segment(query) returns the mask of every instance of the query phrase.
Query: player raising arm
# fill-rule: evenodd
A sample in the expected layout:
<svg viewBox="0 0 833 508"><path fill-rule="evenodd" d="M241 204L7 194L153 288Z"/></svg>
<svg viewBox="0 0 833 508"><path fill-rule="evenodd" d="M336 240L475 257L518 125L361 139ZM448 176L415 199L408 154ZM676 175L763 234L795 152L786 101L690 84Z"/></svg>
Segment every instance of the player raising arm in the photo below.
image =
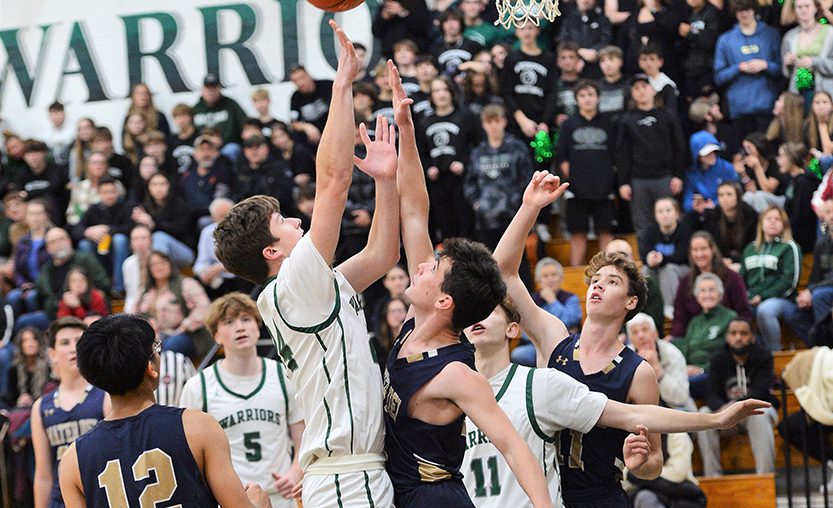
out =
<svg viewBox="0 0 833 508"><path fill-rule="evenodd" d="M303 471L303 506L323 508L366 503L378 506L392 506L394 494L385 468L381 377L368 374L377 371L359 294L399 260L399 202L396 180L397 160L393 129L383 117L377 119L375 140L371 141L364 126L359 129L368 153L364 160L354 158L352 84L362 67L352 43L334 21L330 22L341 47L328 118L318 150L316 165L316 192L310 232L304 236L298 219L284 218L274 197L254 196L234 206L214 231L218 257L229 271L265 286L256 305L274 340L289 378L293 381L306 426L299 458ZM332 264L354 165L375 179L376 207L366 248L333 269Z"/></svg>
<svg viewBox="0 0 833 508"><path fill-rule="evenodd" d="M385 376L385 405L387 468L393 482L397 507L473 506L463 485L460 471L466 440L461 434L466 414L476 422L504 456L535 507L552 507L542 472L529 449L497 406L486 379L474 370L473 348L461 334L463 328L485 317L505 297L505 287L489 251L481 244L462 239L447 240L444 251L434 258L428 233L428 200L422 168L416 150L415 133L407 99L396 68L388 61L395 120L400 129L399 186L401 197L402 232L412 283L405 293L412 302L410 315L391 351Z"/></svg>

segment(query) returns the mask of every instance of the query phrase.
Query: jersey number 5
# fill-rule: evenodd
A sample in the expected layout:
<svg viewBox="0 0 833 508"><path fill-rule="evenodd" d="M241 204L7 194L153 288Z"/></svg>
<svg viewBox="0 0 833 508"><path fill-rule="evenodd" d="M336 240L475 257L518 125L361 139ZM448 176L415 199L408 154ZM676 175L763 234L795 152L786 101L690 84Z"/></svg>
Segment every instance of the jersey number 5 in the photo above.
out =
<svg viewBox="0 0 833 508"><path fill-rule="evenodd" d="M156 482L147 484L139 496L139 504L141 508L154 508L157 503L167 501L171 499L177 487L177 483L171 457L162 450L156 448L144 452L137 458L132 467L133 476L136 483L149 478L151 470L155 472ZM129 508L125 485L121 470L120 460L112 460L107 462L105 469L98 476L99 487L105 489L108 504L110 508ZM170 508L182 508L180 504Z"/></svg>
<svg viewBox="0 0 833 508"><path fill-rule="evenodd" d="M261 460L262 456L262 450L261 445L259 442L260 436L260 432L251 432L243 434L244 444L246 451L245 456L248 462L256 462Z"/></svg>

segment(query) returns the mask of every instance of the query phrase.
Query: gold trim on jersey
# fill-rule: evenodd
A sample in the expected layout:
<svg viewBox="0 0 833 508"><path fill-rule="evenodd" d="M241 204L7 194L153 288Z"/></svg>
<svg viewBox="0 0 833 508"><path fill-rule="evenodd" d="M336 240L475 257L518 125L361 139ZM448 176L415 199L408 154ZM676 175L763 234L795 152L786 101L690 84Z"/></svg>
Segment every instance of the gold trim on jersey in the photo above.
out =
<svg viewBox="0 0 833 508"><path fill-rule="evenodd" d="M420 477L420 481L430 483L432 483L450 479L453 476L449 472L431 463L425 462L418 460L418 469Z"/></svg>

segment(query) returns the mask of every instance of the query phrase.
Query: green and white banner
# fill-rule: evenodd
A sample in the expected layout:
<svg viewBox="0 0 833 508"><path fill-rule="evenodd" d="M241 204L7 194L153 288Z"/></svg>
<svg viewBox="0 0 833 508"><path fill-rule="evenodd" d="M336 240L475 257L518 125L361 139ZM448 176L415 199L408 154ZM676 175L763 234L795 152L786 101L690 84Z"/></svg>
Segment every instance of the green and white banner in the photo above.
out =
<svg viewBox="0 0 833 508"><path fill-rule="evenodd" d="M47 106L57 99L64 103L70 123L84 116L112 129L115 137L120 138L131 85L142 81L150 87L156 107L170 117L172 106L181 102L191 105L197 102L204 75L210 71L219 74L226 94L236 99L247 112L254 113L249 94L258 86L270 90L273 116L288 120L289 97L294 90L287 73L291 64L302 63L317 80L334 76L338 47L327 21L334 15L315 8L303 0L248 0L237 2L210 0L0 0L0 117L23 137L35 137L48 123ZM379 0L372 0L335 17L352 39L372 49L371 19Z"/></svg>

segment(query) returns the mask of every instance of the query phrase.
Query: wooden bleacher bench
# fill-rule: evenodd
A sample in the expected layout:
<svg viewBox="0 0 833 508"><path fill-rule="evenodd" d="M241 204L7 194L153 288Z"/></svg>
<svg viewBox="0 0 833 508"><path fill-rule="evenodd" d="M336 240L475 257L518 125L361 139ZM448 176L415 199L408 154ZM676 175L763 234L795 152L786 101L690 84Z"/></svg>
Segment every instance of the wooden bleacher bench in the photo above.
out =
<svg viewBox="0 0 833 508"><path fill-rule="evenodd" d="M556 238L547 243L546 248L547 255L555 259L566 267L570 266L570 244L569 240L561 238ZM597 240L589 240L585 257L583 264L587 264L592 257L599 251ZM632 248L635 256L638 257L638 248L636 234L628 234L626 235L617 236L617 239L622 239L628 241Z"/></svg>
<svg viewBox="0 0 833 508"><path fill-rule="evenodd" d="M772 508L776 506L775 475L772 473L759 475L754 474L726 475L718 477L698 477L701 488L707 496L709 508Z"/></svg>

